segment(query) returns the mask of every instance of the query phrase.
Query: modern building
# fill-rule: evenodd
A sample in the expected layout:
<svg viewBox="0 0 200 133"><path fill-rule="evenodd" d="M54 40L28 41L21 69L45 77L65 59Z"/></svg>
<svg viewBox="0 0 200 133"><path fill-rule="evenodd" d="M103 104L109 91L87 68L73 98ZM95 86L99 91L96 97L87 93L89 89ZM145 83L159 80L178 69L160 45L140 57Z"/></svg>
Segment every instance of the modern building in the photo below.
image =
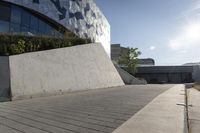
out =
<svg viewBox="0 0 200 133"><path fill-rule="evenodd" d="M195 62L191 63L187 63L182 65L185 66L189 66L193 65L194 66L195 65L197 65L195 66L200 65L200 62Z"/></svg>
<svg viewBox="0 0 200 133"><path fill-rule="evenodd" d="M112 44L111 47L111 58L113 61L117 61L121 55L122 55L128 52L128 48L123 47L122 48L120 44Z"/></svg>
<svg viewBox="0 0 200 133"><path fill-rule="evenodd" d="M188 65L186 66L152 66L138 67L135 75L136 77L145 79L148 83L186 83L199 82L200 80L200 65Z"/></svg>
<svg viewBox="0 0 200 133"><path fill-rule="evenodd" d="M144 59L139 59L138 62L139 66L154 66L155 64L155 63L154 59L150 58L142 58Z"/></svg>
<svg viewBox="0 0 200 133"><path fill-rule="evenodd" d="M110 26L107 20L100 10L96 5L93 0L0 0L0 33L12 34L10 36L17 34L28 36L46 36L60 38L75 36L76 37L91 39L93 43L83 45L79 45L56 49L26 53L9 56L0 56L0 101L23 99L44 96L62 94L69 92L93 89L107 88L124 85L124 83L109 57L110 55ZM36 43L32 42L31 46Z"/></svg>
<svg viewBox="0 0 200 133"><path fill-rule="evenodd" d="M119 44L112 44L111 47L111 59L116 62L117 62L121 55L128 53L128 48L123 47ZM138 65L141 66L154 66L155 64L155 63L154 59L150 58L144 58L142 59L138 59Z"/></svg>
<svg viewBox="0 0 200 133"><path fill-rule="evenodd" d="M0 32L3 33L19 34L32 35L43 35L57 37L63 37L67 32L71 32L82 38L88 38L95 42L101 42L108 55L110 55L110 26L107 20L93 1L94 0L0 0Z"/></svg>

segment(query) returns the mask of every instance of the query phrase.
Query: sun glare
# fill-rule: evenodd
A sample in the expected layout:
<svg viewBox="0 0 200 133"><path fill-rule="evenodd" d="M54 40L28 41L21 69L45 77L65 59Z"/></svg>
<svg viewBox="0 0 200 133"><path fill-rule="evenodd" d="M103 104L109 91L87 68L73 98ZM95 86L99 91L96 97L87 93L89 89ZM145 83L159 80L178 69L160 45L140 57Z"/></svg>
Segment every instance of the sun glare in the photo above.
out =
<svg viewBox="0 0 200 133"><path fill-rule="evenodd" d="M194 23L190 24L190 25L186 27L186 37L189 39L191 39L191 41L195 41L200 40L200 23Z"/></svg>

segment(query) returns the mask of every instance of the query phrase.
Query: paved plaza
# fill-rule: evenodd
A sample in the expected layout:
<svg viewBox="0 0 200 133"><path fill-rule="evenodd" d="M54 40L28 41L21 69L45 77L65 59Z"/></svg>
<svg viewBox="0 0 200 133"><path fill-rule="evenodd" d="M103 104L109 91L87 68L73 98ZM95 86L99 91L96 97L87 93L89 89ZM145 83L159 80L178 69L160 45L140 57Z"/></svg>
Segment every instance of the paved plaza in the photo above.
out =
<svg viewBox="0 0 200 133"><path fill-rule="evenodd" d="M126 86L95 90L91 90L87 91L70 93L64 95L41 98L11 102L4 103L0 103L0 129L1 133L111 133L117 128L125 122L157 96L174 86L172 85L145 85L143 86Z"/></svg>

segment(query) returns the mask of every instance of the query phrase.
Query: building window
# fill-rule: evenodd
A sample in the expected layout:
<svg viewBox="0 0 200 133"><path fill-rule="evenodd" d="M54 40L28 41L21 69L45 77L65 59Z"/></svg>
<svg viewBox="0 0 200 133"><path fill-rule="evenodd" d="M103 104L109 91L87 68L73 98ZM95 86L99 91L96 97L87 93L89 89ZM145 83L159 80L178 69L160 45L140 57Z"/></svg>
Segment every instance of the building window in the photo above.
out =
<svg viewBox="0 0 200 133"><path fill-rule="evenodd" d="M25 26L22 26L21 28L21 32L24 33L28 33L29 32L29 28Z"/></svg>
<svg viewBox="0 0 200 133"><path fill-rule="evenodd" d="M21 25L28 28L30 27L30 19L31 15L27 12L24 10L22 10L22 14Z"/></svg>
<svg viewBox="0 0 200 133"><path fill-rule="evenodd" d="M18 6L5 3L0 1L0 32L11 33L24 33L28 35L42 35L53 36L58 37L56 36L60 36L64 35L57 30L56 30L58 26L55 25L51 23L47 20L43 19L41 16L37 16L37 14L32 13L25 9Z"/></svg>
<svg viewBox="0 0 200 133"><path fill-rule="evenodd" d="M30 33L32 33L34 35L38 35L38 30L34 29L30 29Z"/></svg>
<svg viewBox="0 0 200 133"><path fill-rule="evenodd" d="M0 20L7 21L9 22L10 21L11 9L9 5L4 3L0 3Z"/></svg>
<svg viewBox="0 0 200 133"><path fill-rule="evenodd" d="M4 21L0 20L0 32L9 32L9 22Z"/></svg>
<svg viewBox="0 0 200 133"><path fill-rule="evenodd" d="M54 29L49 25L46 25L46 34L52 36L54 35L53 32Z"/></svg>
<svg viewBox="0 0 200 133"><path fill-rule="evenodd" d="M10 32L13 33L20 33L20 24L12 23L10 23Z"/></svg>
<svg viewBox="0 0 200 133"><path fill-rule="evenodd" d="M38 18L32 15L31 18L30 24L30 28L33 29L38 30Z"/></svg>
<svg viewBox="0 0 200 133"><path fill-rule="evenodd" d="M11 21L12 23L21 24L21 9L20 8L16 6L12 6L11 11Z"/></svg>
<svg viewBox="0 0 200 133"><path fill-rule="evenodd" d="M41 34L45 34L46 32L46 23L41 20L39 20L39 33Z"/></svg>

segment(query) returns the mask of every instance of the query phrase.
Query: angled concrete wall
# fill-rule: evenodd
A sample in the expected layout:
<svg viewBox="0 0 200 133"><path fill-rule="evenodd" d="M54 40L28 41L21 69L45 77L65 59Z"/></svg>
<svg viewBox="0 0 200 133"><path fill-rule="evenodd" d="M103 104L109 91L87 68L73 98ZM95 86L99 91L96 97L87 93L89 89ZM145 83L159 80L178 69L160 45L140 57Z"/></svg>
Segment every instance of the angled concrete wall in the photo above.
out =
<svg viewBox="0 0 200 133"><path fill-rule="evenodd" d="M10 94L10 79L9 64L9 57L0 57L0 101L5 101L9 100Z"/></svg>
<svg viewBox="0 0 200 133"><path fill-rule="evenodd" d="M144 80L140 80L135 77L127 72L121 68L116 64L114 64L114 65L118 72L125 84L134 85L143 85L148 83Z"/></svg>
<svg viewBox="0 0 200 133"><path fill-rule="evenodd" d="M111 87L116 86L120 86L124 85L122 80L114 66L105 51L101 44L88 44L84 45L52 50L23 54L22 55L10 56L9 62L10 62L11 87L12 93L12 99L18 99L22 98L38 96L52 94L57 94L66 92L70 91L74 91L92 89Z"/></svg>

